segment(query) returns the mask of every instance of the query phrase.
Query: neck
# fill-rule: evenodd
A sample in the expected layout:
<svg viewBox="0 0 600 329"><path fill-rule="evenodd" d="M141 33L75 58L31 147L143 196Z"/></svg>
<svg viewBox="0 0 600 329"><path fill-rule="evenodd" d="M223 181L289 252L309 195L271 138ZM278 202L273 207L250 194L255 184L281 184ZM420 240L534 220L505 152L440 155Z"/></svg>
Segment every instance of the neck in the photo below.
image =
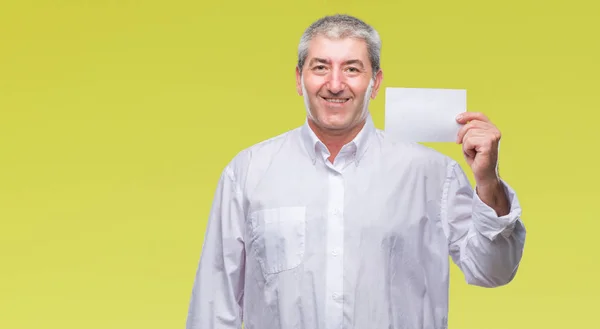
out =
<svg viewBox="0 0 600 329"><path fill-rule="evenodd" d="M347 129L341 130L333 130L321 128L310 119L308 121L309 126L315 134L325 145L330 153L329 161L333 163L335 158L339 153L342 147L353 140L358 134L364 126L366 122L366 119Z"/></svg>

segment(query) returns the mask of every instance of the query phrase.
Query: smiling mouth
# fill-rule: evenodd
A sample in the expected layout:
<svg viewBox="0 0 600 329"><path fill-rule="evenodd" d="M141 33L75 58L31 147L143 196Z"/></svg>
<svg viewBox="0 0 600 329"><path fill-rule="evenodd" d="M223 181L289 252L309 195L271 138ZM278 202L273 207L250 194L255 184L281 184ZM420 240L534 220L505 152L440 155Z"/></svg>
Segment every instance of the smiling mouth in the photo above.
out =
<svg viewBox="0 0 600 329"><path fill-rule="evenodd" d="M350 100L350 98L332 98L320 97L324 100L329 103L340 104L346 103L346 102Z"/></svg>

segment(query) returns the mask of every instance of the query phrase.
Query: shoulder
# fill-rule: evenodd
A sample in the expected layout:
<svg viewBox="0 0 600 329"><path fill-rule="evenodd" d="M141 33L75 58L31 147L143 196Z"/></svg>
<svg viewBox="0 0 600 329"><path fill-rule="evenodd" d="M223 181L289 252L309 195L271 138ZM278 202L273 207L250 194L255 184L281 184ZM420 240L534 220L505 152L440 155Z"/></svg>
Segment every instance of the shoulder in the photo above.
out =
<svg viewBox="0 0 600 329"><path fill-rule="evenodd" d="M300 132L300 128L296 128L270 138L261 141L239 151L226 166L225 170L243 185L248 172L254 168L266 167L274 156L284 149L289 148Z"/></svg>
<svg viewBox="0 0 600 329"><path fill-rule="evenodd" d="M453 177L457 176L464 177L463 171L458 162L446 155L432 148L422 144L414 142L399 141L388 137L383 131L377 131L377 138L380 156L380 163L378 167L381 171L385 172L387 177L396 177L403 180L415 180L425 182L431 191L439 191L439 187L444 185Z"/></svg>
<svg viewBox="0 0 600 329"><path fill-rule="evenodd" d="M416 142L399 141L393 139L386 135L385 131L377 130L376 134L379 146L383 155L388 161L414 164L438 166L444 168L455 165L456 161L444 154L432 148Z"/></svg>
<svg viewBox="0 0 600 329"><path fill-rule="evenodd" d="M228 165L234 168L243 168L248 166L253 161L260 159L265 159L271 157L289 144L292 139L299 133L299 128L296 128L257 143L250 146L240 151L231 161Z"/></svg>

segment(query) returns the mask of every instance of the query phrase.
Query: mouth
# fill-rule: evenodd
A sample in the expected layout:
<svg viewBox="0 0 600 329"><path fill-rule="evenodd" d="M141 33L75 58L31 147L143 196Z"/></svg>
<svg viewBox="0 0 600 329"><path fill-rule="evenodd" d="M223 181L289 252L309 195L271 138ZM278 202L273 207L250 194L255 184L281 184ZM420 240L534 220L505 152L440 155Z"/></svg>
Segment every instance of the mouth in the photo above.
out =
<svg viewBox="0 0 600 329"><path fill-rule="evenodd" d="M321 97L321 99L325 101L327 104L334 105L342 105L346 103L351 99L349 98L333 98Z"/></svg>

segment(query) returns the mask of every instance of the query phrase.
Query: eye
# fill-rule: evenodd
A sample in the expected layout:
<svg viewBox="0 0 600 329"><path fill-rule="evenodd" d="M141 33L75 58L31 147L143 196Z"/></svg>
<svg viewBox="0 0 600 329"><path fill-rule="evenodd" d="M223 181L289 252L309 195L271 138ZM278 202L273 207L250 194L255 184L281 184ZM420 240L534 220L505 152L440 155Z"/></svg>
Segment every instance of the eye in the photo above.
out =
<svg viewBox="0 0 600 329"><path fill-rule="evenodd" d="M348 67L347 70L352 73L356 73L359 72L359 69L355 67Z"/></svg>
<svg viewBox="0 0 600 329"><path fill-rule="evenodd" d="M315 70L324 70L326 67L323 65L318 65L312 68Z"/></svg>

